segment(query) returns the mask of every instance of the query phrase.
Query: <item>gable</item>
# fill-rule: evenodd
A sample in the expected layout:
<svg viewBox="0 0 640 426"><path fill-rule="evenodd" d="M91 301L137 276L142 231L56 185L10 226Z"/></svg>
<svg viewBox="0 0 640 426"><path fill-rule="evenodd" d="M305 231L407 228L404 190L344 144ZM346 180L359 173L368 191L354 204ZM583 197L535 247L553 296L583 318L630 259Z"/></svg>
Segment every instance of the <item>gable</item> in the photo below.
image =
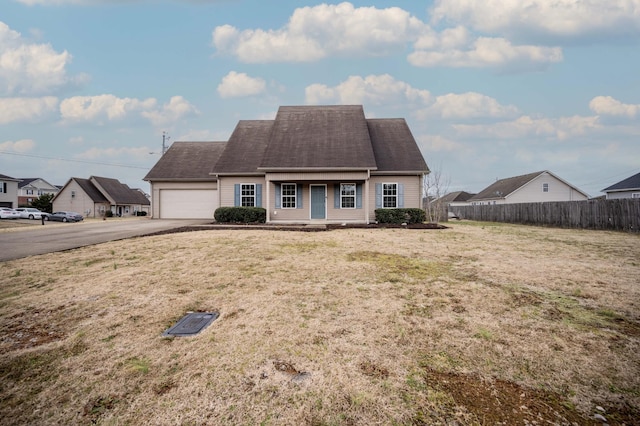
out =
<svg viewBox="0 0 640 426"><path fill-rule="evenodd" d="M499 180L485 188L476 195L470 198L469 201L473 201L505 198L506 197L544 172L536 172L528 174Z"/></svg>
<svg viewBox="0 0 640 426"><path fill-rule="evenodd" d="M212 172L216 174L245 173L251 174L256 173L260 165L270 137L274 122L270 120L241 120L238 123L218 160L213 167Z"/></svg>
<svg viewBox="0 0 640 426"><path fill-rule="evenodd" d="M423 173L428 172L428 167L408 126L405 120L400 118L396 119L368 119L367 122L368 129L377 167L377 172L408 172Z"/></svg>
<svg viewBox="0 0 640 426"><path fill-rule="evenodd" d="M262 170L312 168L317 169L335 169L339 168L362 169L376 169L376 163L362 106L287 106L279 108L267 146L260 165Z"/></svg>

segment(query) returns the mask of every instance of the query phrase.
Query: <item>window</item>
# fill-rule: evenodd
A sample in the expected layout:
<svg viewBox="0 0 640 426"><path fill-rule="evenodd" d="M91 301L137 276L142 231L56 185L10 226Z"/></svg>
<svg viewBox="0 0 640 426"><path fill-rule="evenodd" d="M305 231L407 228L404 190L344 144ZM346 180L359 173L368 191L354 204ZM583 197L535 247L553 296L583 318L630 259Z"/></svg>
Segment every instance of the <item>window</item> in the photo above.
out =
<svg viewBox="0 0 640 426"><path fill-rule="evenodd" d="M397 208L398 204L398 189L396 183L382 183L383 197L383 208Z"/></svg>
<svg viewBox="0 0 640 426"><path fill-rule="evenodd" d="M71 198L75 198L76 193L75 191L71 191Z"/></svg>
<svg viewBox="0 0 640 426"><path fill-rule="evenodd" d="M33 190L31 189L27 189L26 191L26 195L33 195Z"/></svg>
<svg viewBox="0 0 640 426"><path fill-rule="evenodd" d="M256 203L255 202L255 184L241 184L241 206L246 207L255 207Z"/></svg>
<svg viewBox="0 0 640 426"><path fill-rule="evenodd" d="M283 209L289 208L294 209L296 208L296 201L297 197L296 188L296 183L283 183L281 186L281 205Z"/></svg>
<svg viewBox="0 0 640 426"><path fill-rule="evenodd" d="M345 184L340 184L340 208L356 208L356 183L347 183Z"/></svg>
<svg viewBox="0 0 640 426"><path fill-rule="evenodd" d="M7 183L5 182L1 182L0 185L0 193L7 193Z"/></svg>
<svg viewBox="0 0 640 426"><path fill-rule="evenodd" d="M636 192L638 193L633 193L631 194L631 198L640 198L640 192Z"/></svg>
<svg viewBox="0 0 640 426"><path fill-rule="evenodd" d="M549 192L549 184L547 183L543 183L542 188L543 188L543 192Z"/></svg>

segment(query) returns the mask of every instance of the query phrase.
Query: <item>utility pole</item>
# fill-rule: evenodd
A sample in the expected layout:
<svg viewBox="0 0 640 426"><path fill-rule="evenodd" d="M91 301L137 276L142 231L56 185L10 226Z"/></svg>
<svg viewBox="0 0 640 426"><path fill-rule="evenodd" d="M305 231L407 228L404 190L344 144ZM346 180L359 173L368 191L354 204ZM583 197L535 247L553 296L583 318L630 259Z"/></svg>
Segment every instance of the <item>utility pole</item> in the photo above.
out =
<svg viewBox="0 0 640 426"><path fill-rule="evenodd" d="M168 148L168 146L167 145L170 138L166 132L164 131L163 130L162 139L162 154L163 156L166 152Z"/></svg>

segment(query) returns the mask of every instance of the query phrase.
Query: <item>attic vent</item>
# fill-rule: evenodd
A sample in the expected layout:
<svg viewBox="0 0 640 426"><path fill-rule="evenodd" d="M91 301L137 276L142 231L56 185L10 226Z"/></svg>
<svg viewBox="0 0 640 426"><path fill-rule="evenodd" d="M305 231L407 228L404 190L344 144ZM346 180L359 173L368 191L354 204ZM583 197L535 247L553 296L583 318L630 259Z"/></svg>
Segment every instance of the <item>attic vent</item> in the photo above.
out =
<svg viewBox="0 0 640 426"><path fill-rule="evenodd" d="M168 329L163 334L163 336L178 336L178 337L195 335L199 333L219 317L219 312L196 312L194 313L189 313L179 320L175 325Z"/></svg>

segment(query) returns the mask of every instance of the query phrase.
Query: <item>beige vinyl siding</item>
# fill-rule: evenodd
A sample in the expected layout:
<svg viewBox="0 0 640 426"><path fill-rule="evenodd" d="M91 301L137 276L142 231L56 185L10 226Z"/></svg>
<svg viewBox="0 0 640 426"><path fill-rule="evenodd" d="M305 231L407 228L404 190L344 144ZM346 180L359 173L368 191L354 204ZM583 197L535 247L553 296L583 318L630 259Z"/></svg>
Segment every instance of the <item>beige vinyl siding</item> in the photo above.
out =
<svg viewBox="0 0 640 426"><path fill-rule="evenodd" d="M236 176L232 177L219 177L218 181L220 202L218 206L225 207L234 207L234 190L235 184L261 184L263 189L262 192L262 207L266 207L265 202L266 204L265 180L263 176L251 176L239 177Z"/></svg>
<svg viewBox="0 0 640 426"><path fill-rule="evenodd" d="M351 171L342 171L338 172L314 172L306 173L302 172L284 173L269 173L267 178L271 181L284 182L298 182L302 181L311 182L320 182L339 181L344 182L359 181L363 181L367 179L368 175L367 171L349 172Z"/></svg>
<svg viewBox="0 0 640 426"><path fill-rule="evenodd" d="M100 210L100 205L95 205L94 201L89 197L75 180L71 180L67 186L59 193L57 195L53 203L52 208L53 212L60 211L72 211L80 214L86 217L96 217L100 216L100 211L95 211L96 209ZM105 209L110 208L106 204Z"/></svg>
<svg viewBox="0 0 640 426"><path fill-rule="evenodd" d="M404 203L403 208L421 208L422 192L422 176L394 176L392 175L386 176L379 175L381 176L372 176L369 185L369 216L370 221L375 221L376 198L375 189L376 183L401 183L404 187L404 195L403 199Z"/></svg>

